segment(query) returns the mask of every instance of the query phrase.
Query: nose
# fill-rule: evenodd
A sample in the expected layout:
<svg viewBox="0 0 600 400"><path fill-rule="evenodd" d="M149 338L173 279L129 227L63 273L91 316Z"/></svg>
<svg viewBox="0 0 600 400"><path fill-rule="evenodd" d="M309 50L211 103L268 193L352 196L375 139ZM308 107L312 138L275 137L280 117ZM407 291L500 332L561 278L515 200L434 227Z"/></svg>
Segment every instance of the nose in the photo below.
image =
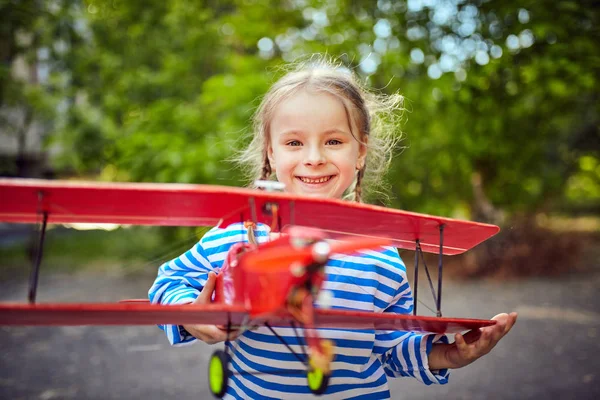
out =
<svg viewBox="0 0 600 400"><path fill-rule="evenodd" d="M305 156L304 163L306 165L314 166L324 164L326 160L323 149L319 146L307 146L307 152Z"/></svg>

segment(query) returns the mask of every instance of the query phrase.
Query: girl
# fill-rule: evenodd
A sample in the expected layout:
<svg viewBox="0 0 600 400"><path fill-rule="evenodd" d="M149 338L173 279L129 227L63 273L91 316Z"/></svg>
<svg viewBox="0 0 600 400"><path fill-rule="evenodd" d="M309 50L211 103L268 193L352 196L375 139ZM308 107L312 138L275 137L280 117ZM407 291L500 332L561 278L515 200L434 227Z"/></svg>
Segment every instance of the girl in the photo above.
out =
<svg viewBox="0 0 600 400"><path fill-rule="evenodd" d="M252 167L253 178L268 179L275 177L289 192L316 197L345 198L361 201L363 186L378 178L389 162L391 151L391 112L400 105L401 97L396 95L382 99L370 94L359 86L351 73L322 63L302 68L283 77L266 94L256 114L253 141L239 159ZM496 316L497 325L464 335L457 334L453 345L442 335L424 335L399 331L349 331L338 329L319 329L320 336L330 339L335 346L330 383L324 395L328 398L390 399L387 377L410 376L426 384L448 382L448 369L466 365L490 351L511 328L517 318L515 313ZM402 260L394 248L384 247L377 251L366 251L354 256L333 256L326 266L327 278L323 287L333 293L332 306L336 308L408 314L412 312L413 300ZM267 398L312 398L299 362L266 327L242 333L230 347L232 357L230 368L243 374L231 375L225 399ZM249 235L260 244L269 240L269 227L261 224L250 232L240 223L223 228L213 228L190 251L160 267L158 277L149 292L151 302L165 304L210 303L216 277L214 270L220 267L230 247ZM187 344L198 339L210 344L225 341L227 333L215 326L197 325L175 326L161 326L172 345ZM274 328L291 345L300 345L292 328ZM280 370L281 374L260 374L266 367Z"/></svg>

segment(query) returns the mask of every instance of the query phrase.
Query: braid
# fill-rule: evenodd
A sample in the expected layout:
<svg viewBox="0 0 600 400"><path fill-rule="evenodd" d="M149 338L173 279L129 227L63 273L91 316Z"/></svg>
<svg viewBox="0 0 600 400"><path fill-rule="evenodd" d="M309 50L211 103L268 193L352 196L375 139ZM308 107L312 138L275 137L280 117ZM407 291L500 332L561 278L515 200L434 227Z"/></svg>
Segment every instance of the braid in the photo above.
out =
<svg viewBox="0 0 600 400"><path fill-rule="evenodd" d="M265 155L263 159L263 163L261 173L260 180L268 180L272 174L272 170L267 153L265 151Z"/></svg>
<svg viewBox="0 0 600 400"><path fill-rule="evenodd" d="M362 200L362 192L361 183L365 173L366 165L364 165L358 170L354 192L354 201L357 202L361 202Z"/></svg>

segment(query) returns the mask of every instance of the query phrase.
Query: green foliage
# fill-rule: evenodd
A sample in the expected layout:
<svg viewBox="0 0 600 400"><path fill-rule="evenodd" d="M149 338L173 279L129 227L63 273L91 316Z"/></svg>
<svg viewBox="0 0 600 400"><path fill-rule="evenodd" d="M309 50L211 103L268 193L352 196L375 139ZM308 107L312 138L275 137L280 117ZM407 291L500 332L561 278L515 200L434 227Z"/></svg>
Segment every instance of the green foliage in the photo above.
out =
<svg viewBox="0 0 600 400"><path fill-rule="evenodd" d="M598 168L600 156L598 82L600 63L598 16L591 2L448 1L430 2L317 0L259 1L169 1L127 2L74 0L45 3L47 9L34 9L35 17L23 23L21 28L37 38L23 51L33 55L41 47L48 49L49 79L41 85L5 90L7 100L29 93L20 103L55 114L49 141L63 150L55 162L56 167L112 180L241 184L241 173L226 160L248 141L250 120L260 98L280 72L278 67L286 62L318 52L337 57L362 76L377 92L401 92L406 98L403 150L395 159L388 177L392 187L392 205L415 211L470 218L494 219L479 212L485 202L507 212L530 212L597 202L600 183ZM481 177L481 188L474 184Z"/></svg>
<svg viewBox="0 0 600 400"><path fill-rule="evenodd" d="M42 272L50 270L57 271L79 272L102 265L105 271L131 274L150 270L155 271L158 265L175 257L189 249L189 245L201 236L190 230L160 227L146 227L142 226L122 227L112 231L98 230L83 231L61 227L51 226L46 235ZM15 243L11 245L3 244L0 248L0 280L23 279L29 274L32 263L33 243L37 240L33 227L29 238L16 239Z"/></svg>

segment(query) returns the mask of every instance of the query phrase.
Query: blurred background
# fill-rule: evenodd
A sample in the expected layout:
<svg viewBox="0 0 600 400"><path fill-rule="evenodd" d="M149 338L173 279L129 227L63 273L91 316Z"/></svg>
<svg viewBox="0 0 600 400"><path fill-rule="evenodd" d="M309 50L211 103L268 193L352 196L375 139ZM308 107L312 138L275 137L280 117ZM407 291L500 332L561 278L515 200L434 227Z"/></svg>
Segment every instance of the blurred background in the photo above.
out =
<svg viewBox="0 0 600 400"><path fill-rule="evenodd" d="M593 398L600 395L599 301L600 273L600 64L599 1L407 0L160 1L0 0L0 176L114 181L200 183L242 186L248 184L230 158L249 141L251 117L269 86L284 73L281 65L325 53L356 73L375 93L401 93L405 98L399 145L386 180L390 190L373 195L371 202L405 210L498 224L502 233L467 254L446 259L448 316L489 318L496 313L517 309L522 316L513 333L477 367L457 371L451 384L435 389L395 380L397 398L572 398ZM0 398L159 398L170 394L186 398L207 393L203 345L193 351L169 350L160 332L152 327L111 330L85 327L44 329L0 328ZM47 236L39 300L98 301L145 296L159 264L189 249L206 229L126 227L52 226ZM0 224L0 285L3 299L24 301L35 227ZM82 372L85 365L103 372L92 377ZM409 271L415 254L402 252Z"/></svg>

